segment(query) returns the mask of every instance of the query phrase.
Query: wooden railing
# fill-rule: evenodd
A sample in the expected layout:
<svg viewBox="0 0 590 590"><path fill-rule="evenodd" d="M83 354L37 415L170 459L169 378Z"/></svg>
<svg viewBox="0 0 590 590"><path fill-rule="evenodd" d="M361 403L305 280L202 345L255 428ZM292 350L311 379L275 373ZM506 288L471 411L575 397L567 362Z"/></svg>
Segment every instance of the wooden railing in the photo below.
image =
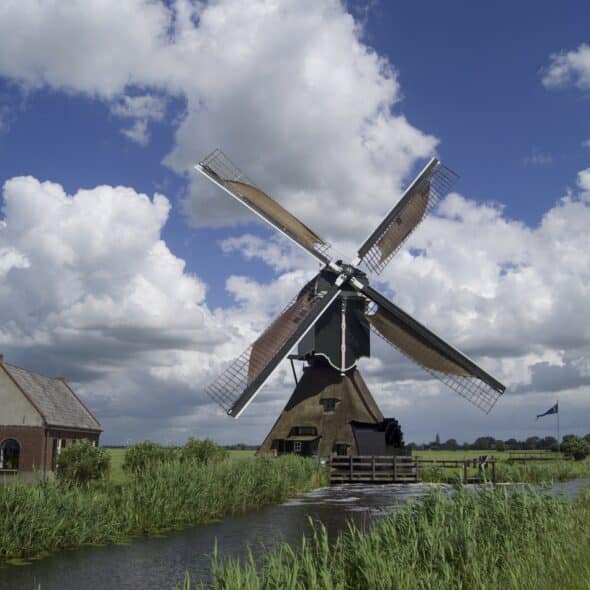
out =
<svg viewBox="0 0 590 590"><path fill-rule="evenodd" d="M496 458L486 455L481 456L468 459L455 460L451 459L424 459L418 458L417 461L420 466L426 465L443 468L455 468L462 469L464 483L478 483L484 481L490 481L495 484L496 482ZM477 468L478 475L474 477L469 477L469 468Z"/></svg>
<svg viewBox="0 0 590 590"><path fill-rule="evenodd" d="M414 483L418 481L418 465L416 459L409 456L335 456L330 459L330 482L335 483L370 482L391 483Z"/></svg>

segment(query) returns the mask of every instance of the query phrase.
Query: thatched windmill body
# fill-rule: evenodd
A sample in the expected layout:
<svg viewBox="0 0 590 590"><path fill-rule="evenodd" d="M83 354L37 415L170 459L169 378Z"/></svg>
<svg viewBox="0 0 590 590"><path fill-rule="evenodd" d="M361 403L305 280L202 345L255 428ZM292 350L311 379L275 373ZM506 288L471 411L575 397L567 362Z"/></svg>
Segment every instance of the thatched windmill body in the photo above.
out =
<svg viewBox="0 0 590 590"><path fill-rule="evenodd" d="M197 169L210 180L317 259L323 267L252 345L237 358L205 391L233 417L239 417L280 363L297 345L299 353L289 357L305 361L304 371L284 409L260 448L261 452L292 452L325 456L333 454L390 454L402 445L401 429L395 419L385 419L356 367L359 358L370 356L370 333L371 329L387 342L483 411L489 412L505 389L503 385L474 362L409 315L370 285L366 273L379 274L424 217L448 191L457 177L434 157L410 185L400 200L363 244L352 264L346 264L330 255L330 245L250 181L219 149L198 164Z"/></svg>

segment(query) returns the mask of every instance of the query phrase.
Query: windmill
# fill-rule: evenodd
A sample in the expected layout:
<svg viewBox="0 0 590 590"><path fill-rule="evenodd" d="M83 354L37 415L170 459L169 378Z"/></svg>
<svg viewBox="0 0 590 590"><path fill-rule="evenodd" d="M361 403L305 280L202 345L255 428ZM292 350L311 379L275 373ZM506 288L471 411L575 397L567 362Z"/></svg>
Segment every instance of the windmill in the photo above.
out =
<svg viewBox="0 0 590 590"><path fill-rule="evenodd" d="M407 189L400 200L360 247L356 258L349 265L332 256L330 245L247 178L221 150L215 150L195 167L199 172L318 260L322 266L318 274L308 283L267 328L206 390L207 394L222 406L231 417L238 418L282 361L298 345L298 354L288 357L306 362L303 374L295 389L281 414L260 448L260 452L295 452L303 454L386 454L403 443L397 420L385 420L356 366L359 358L371 356L370 330L484 412L489 413L506 388L477 364L416 320L371 286L366 273L379 274L417 226L450 189L458 177L433 157Z"/></svg>

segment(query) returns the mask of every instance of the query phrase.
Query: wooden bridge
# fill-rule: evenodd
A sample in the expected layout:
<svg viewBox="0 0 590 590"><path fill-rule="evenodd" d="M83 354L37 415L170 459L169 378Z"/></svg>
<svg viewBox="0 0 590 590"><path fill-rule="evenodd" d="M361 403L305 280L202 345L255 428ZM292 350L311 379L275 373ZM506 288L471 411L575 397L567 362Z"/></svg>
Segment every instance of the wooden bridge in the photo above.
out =
<svg viewBox="0 0 590 590"><path fill-rule="evenodd" d="M330 483L415 483L419 481L418 462L415 458L408 456L335 456L330 459Z"/></svg>
<svg viewBox="0 0 590 590"><path fill-rule="evenodd" d="M446 469L457 469L461 475L463 483L482 483L486 481L496 484L496 458L484 455L477 457L459 460L445 459L424 459L408 456L335 456L329 460L330 483L416 483L420 481L420 469L424 466L429 466ZM476 476L472 474L476 469Z"/></svg>

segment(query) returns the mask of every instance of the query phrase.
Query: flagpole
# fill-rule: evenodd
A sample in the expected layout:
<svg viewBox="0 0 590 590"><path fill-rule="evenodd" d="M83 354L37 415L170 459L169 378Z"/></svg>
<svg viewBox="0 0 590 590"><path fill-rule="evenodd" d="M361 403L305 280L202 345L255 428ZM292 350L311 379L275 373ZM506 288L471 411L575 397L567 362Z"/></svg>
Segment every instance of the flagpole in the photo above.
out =
<svg viewBox="0 0 590 590"><path fill-rule="evenodd" d="M561 453L560 446L561 446L560 439L559 417L559 411L558 400L556 401L557 409L557 413L556 411L557 419L557 434L558 448L558 452Z"/></svg>

